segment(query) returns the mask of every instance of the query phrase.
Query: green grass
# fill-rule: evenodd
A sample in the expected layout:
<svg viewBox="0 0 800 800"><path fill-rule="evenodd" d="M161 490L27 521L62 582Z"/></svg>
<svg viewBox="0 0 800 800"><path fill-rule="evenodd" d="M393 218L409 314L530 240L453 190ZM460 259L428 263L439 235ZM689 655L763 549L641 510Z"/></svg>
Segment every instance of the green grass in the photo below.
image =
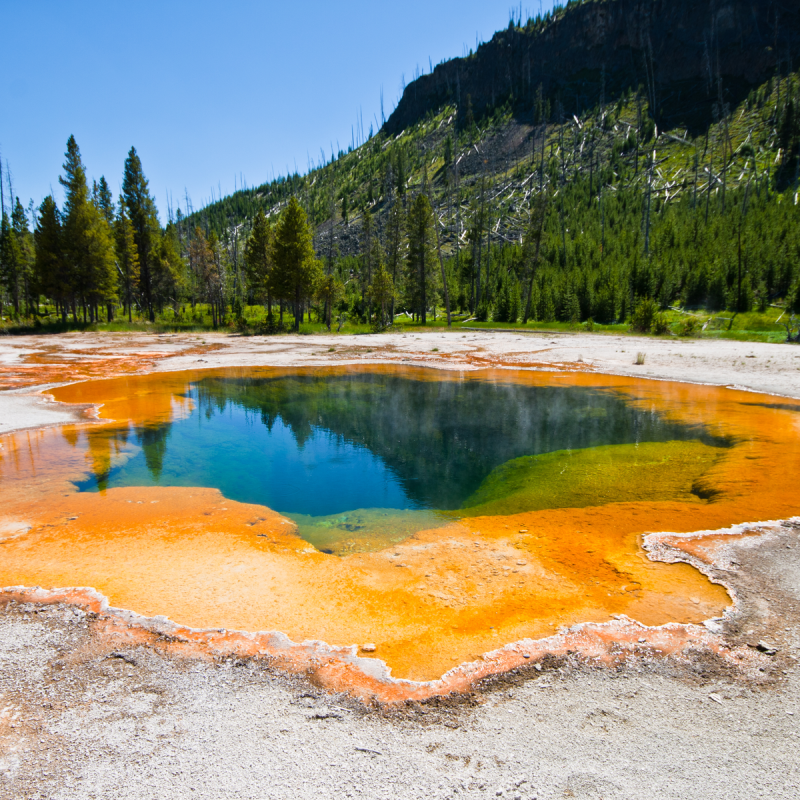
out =
<svg viewBox="0 0 800 800"><path fill-rule="evenodd" d="M65 326L52 315L47 321L37 323L33 319L0 321L0 334L18 335L63 333L71 331L92 332L185 333L214 332L206 306L198 306L195 315L176 319L171 312L158 315L154 323L135 317L132 323L120 317L111 322L86 323L69 321ZM723 339L772 343L786 342L786 331L777 321L784 311L780 308L770 307L764 311L737 313L727 311L715 312L702 309L690 309L690 314L697 319L700 327L709 323L705 331L699 330L689 338ZM526 324L475 320L464 314L452 314L452 329L529 331L534 332L570 333L591 332L597 334L633 335L628 323L611 324L531 321ZM348 319L339 331L335 318L330 333L321 321L303 321L299 333L335 336L369 334L374 332L369 324ZM239 327L230 315L216 332L258 336L258 327L264 318L263 306L250 306L245 309L246 328ZM436 319L430 315L425 326L405 316L397 317L391 332L421 332L447 329L446 316L438 309ZM669 309L663 312L671 332L658 338L670 338L680 333L682 323L691 315ZM293 318L285 313L284 323L290 330Z"/></svg>

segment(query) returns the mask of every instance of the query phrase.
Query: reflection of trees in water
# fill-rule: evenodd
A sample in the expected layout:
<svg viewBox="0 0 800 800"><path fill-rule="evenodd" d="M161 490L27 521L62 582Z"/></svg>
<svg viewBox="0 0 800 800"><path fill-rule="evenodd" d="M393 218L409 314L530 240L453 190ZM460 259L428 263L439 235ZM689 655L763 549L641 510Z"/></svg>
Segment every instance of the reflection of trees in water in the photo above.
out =
<svg viewBox="0 0 800 800"><path fill-rule="evenodd" d="M204 379L196 384L199 409L208 419L231 403L251 411L270 431L278 419L290 428L300 448L319 430L325 430L347 443L367 447L388 465L400 479L409 497L422 505L444 509L458 507L480 484L490 471L504 462L523 455L612 444L699 438L710 443L721 444L701 431L669 422L653 413L634 408L612 393L572 387L536 387L473 381L417 381L394 376L360 374L329 377L299 376L264 379Z"/></svg>
<svg viewBox="0 0 800 800"><path fill-rule="evenodd" d="M91 470L94 482L99 490L103 491L108 487L110 475L113 469L113 457L119 455L123 450L128 441L130 430L126 427L90 429L85 432L87 447L87 458L91 463ZM73 447L77 446L79 439L78 432L62 431L64 437Z"/></svg>
<svg viewBox="0 0 800 800"><path fill-rule="evenodd" d="M173 424L169 422L155 426L147 426L137 429L137 436L142 449L146 465L154 482L158 482L162 472L167 448L167 441Z"/></svg>

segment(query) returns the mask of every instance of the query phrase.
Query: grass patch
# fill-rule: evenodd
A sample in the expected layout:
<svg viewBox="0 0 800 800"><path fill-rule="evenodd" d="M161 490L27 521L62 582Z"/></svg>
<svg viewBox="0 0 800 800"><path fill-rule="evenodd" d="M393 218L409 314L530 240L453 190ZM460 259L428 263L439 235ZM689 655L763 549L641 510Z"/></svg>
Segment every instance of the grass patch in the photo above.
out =
<svg viewBox="0 0 800 800"><path fill-rule="evenodd" d="M262 335L264 312L262 306L250 306L245 309L244 326L230 317L214 330L206 306L198 305L193 312L175 316L171 310L156 316L155 323L138 317L131 322L121 318L110 322L85 323L68 321L66 325L51 315L43 320L26 319L17 321L6 319L0 321L0 334L16 335L55 334L70 332L190 333L213 332L248 335ZM775 343L786 342L786 331L778 322L784 309L770 307L766 310L743 313L715 312L703 309L693 309L687 313L670 309L660 312L666 323L667 333L658 334L659 338L669 337L723 339ZM591 332L596 334L633 335L628 322L611 324L544 321L504 323L490 321L480 322L462 313L451 315L452 325L450 329L527 331L545 333L570 333ZM299 328L302 335L360 335L376 333L370 324L349 318L341 327L334 321L330 332L324 322L304 320ZM408 332L443 331L448 329L446 316L437 311L437 319L429 316L425 326L404 315L396 318L393 326L387 332ZM290 314L284 314L285 329L291 333L293 319ZM652 333L636 333L637 336L657 336Z"/></svg>

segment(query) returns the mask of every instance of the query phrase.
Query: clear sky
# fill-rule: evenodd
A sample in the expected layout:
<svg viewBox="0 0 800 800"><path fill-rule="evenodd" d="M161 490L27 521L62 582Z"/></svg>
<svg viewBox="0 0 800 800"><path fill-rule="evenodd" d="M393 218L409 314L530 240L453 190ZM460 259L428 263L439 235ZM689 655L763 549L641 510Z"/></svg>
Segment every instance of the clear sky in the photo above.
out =
<svg viewBox="0 0 800 800"><path fill-rule="evenodd" d="M25 205L31 197L37 205L52 187L60 204L62 195L58 182L67 138L74 133L90 178L104 174L115 194L119 192L124 158L133 144L137 149L164 222L167 192L172 192L173 207L184 206L185 189L197 209L214 195L231 193L242 177L251 186L288 171L306 172L309 157L319 161L321 146L329 157L332 145L346 150L357 115L363 115L365 130L379 118L381 88L387 118L400 96L403 76L409 83L416 69L463 53L508 24L512 5L506 0L416 0L391 3L367 2L220 2L173 0L127 2L80 0L3 2L1 55L5 76L0 85L0 152L10 165L14 191ZM522 10L540 11L539 0Z"/></svg>

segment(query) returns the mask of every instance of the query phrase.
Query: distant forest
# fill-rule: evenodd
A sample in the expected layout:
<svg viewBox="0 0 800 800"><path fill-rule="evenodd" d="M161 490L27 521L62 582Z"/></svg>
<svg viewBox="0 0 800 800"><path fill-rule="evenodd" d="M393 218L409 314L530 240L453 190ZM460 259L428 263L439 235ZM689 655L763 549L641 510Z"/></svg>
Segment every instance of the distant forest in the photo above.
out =
<svg viewBox="0 0 800 800"><path fill-rule="evenodd" d="M417 79L430 107L422 108L412 83L393 116L376 132L359 126L346 150L325 154L302 175L292 174L220 199L200 210L170 208L162 226L138 154L132 148L123 167L122 194L113 199L104 176L90 183L76 141L69 138L61 182L66 198L60 209L53 196L24 208L4 175L0 240L1 309L3 317L64 325L113 319L196 319L200 306L212 325L257 325L264 333L314 318L330 327L345 318L386 329L400 313L425 325L434 317L455 315L512 324L540 321L628 323L640 331L668 332L660 312L672 307L746 312L775 305L800 313L800 80L791 48L747 92L724 75L712 40L706 75L685 94L693 101L690 123L682 122L673 97L662 110L655 80L613 88L604 64L570 100L564 87L542 81L525 89L525 97L485 90L474 104L466 82L456 98L436 95L434 79L450 62ZM531 20L511 19L508 29L461 62L476 75L485 74L497 41L542 36L584 7L603 5L591 0ZM410 123L397 131L399 118Z"/></svg>

